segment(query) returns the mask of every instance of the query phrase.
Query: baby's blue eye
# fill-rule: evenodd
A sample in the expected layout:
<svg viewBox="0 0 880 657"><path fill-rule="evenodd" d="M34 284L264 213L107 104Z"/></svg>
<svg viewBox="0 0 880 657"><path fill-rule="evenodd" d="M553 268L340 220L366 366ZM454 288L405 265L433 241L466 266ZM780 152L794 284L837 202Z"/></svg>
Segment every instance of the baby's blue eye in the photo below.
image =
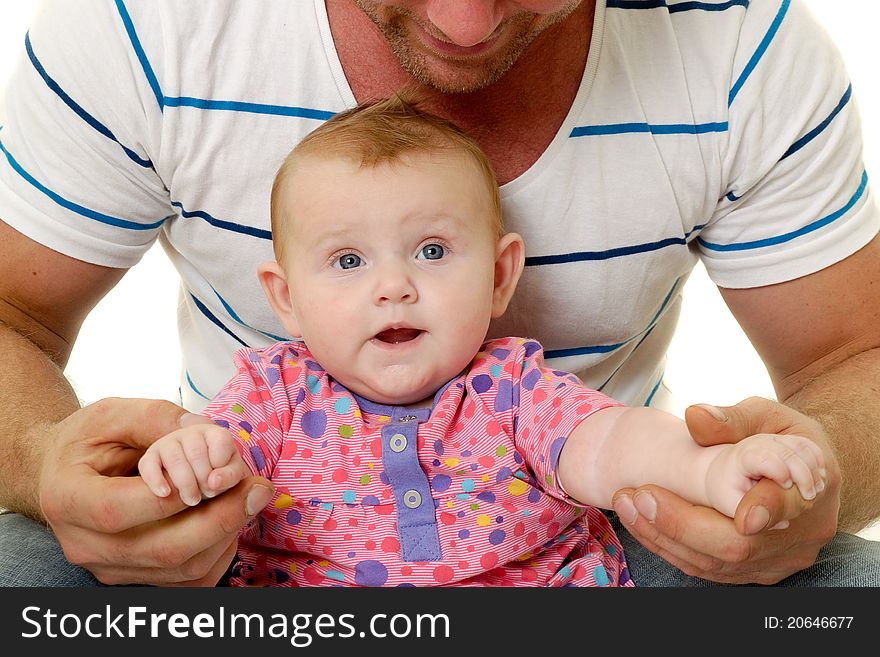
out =
<svg viewBox="0 0 880 657"><path fill-rule="evenodd" d="M341 256L336 260L335 266L344 270L352 269L358 267L362 264L362 260L358 255L349 253Z"/></svg>
<svg viewBox="0 0 880 657"><path fill-rule="evenodd" d="M428 260L436 260L440 259L445 255L445 251L444 247L438 244L433 243L427 245L422 248L419 257Z"/></svg>

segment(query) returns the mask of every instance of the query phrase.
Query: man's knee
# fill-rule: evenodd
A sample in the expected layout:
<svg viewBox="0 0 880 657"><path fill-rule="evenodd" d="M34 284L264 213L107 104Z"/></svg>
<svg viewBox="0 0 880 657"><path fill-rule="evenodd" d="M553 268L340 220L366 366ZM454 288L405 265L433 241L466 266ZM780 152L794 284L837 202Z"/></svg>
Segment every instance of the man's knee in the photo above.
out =
<svg viewBox="0 0 880 657"><path fill-rule="evenodd" d="M87 569L70 564L65 558L63 551L51 531L45 526L19 514L9 513L1 513L0 518L0 586L9 587L92 587L101 585Z"/></svg>

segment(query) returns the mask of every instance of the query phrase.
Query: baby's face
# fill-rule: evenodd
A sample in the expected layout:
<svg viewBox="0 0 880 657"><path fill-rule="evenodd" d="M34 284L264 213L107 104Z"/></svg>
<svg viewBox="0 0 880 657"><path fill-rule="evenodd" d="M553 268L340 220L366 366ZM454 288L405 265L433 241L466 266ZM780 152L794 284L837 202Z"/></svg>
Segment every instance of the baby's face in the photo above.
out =
<svg viewBox="0 0 880 657"><path fill-rule="evenodd" d="M376 402L397 405L416 404L430 399L438 388L461 371L479 350L493 314L494 267L498 240L493 229L492 198L477 165L464 155L428 153L405 156L402 161L361 168L346 159L309 157L299 165L288 182L284 199L291 222L283 265L290 288L293 333L301 335L319 363L345 387Z"/></svg>

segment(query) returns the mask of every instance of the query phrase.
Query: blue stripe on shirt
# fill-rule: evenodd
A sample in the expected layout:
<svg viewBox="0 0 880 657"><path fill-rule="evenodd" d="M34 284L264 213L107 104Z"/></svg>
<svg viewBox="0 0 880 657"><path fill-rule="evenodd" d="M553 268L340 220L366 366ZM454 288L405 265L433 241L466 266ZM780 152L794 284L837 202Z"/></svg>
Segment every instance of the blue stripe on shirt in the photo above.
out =
<svg viewBox="0 0 880 657"><path fill-rule="evenodd" d="M173 97L164 95L154 71L144 50L123 0L116 0L116 5L130 41L160 108L164 111L164 107L190 107L206 110L219 110L249 113L287 116L320 120L326 120L333 116L334 112L309 108L247 102L203 99L186 96Z"/></svg>
<svg viewBox="0 0 880 657"><path fill-rule="evenodd" d="M211 288L217 298L229 316L238 324L250 330L257 332L270 339L281 342L288 341L289 339L272 334L253 327L245 323L223 297L211 285Z"/></svg>
<svg viewBox="0 0 880 657"><path fill-rule="evenodd" d="M561 358L581 355L607 353L614 351L640 337L652 331L657 322L662 315L668 305L683 277L679 277L674 283L661 304L659 309L646 327L630 338L619 343L604 345L597 345L564 349L550 350L545 350L544 355L546 359Z"/></svg>
<svg viewBox="0 0 880 657"><path fill-rule="evenodd" d="M777 33L790 5L790 0L783 0L779 10L770 27L753 55L735 83L729 94L728 106L731 106L739 92L765 53Z"/></svg>
<svg viewBox="0 0 880 657"><path fill-rule="evenodd" d="M35 54L32 47L28 32L25 37L25 46L27 54L32 64L49 88L71 109L90 126L107 138L119 145L130 159L140 166L147 168L153 168L152 162L148 159L141 158L138 154L122 144L116 137L111 130L104 125L71 98L47 72Z"/></svg>
<svg viewBox="0 0 880 657"><path fill-rule="evenodd" d="M308 108L247 102L210 100L187 97L164 97L165 105L169 107L191 107L208 110L232 111L259 114L287 116L320 120L326 120L334 116L333 112Z"/></svg>
<svg viewBox="0 0 880 657"><path fill-rule="evenodd" d="M164 109L164 97L157 78L142 46L133 23L123 0L116 0L116 6L128 35L129 39L141 65L148 82L154 94L159 105L160 109Z"/></svg>
<svg viewBox="0 0 880 657"><path fill-rule="evenodd" d="M852 95L852 87L851 82L841 99L835 108L826 119L822 121L819 125L792 144L780 159L780 161L785 159L795 153L806 145L824 131L850 100Z"/></svg>
<svg viewBox="0 0 880 657"><path fill-rule="evenodd" d="M590 136L599 136L638 133L648 133L656 135L691 134L701 134L726 132L728 128L728 122L711 122L699 124L652 124L641 122L632 122L628 123L580 126L573 128L569 136L571 138Z"/></svg>
<svg viewBox="0 0 880 657"><path fill-rule="evenodd" d="M622 9L643 9L666 8L670 14L695 10L706 11L723 11L737 6L748 7L750 0L730 0L726 2L714 3L691 1L683 2L672 4L668 4L663 0L609 0L605 3L607 8Z"/></svg>
<svg viewBox="0 0 880 657"><path fill-rule="evenodd" d="M628 357L618 365L610 375L606 379L603 383L596 388L597 391L602 392L622 367L629 362L629 360L632 356L652 333L655 327L656 326L651 326L641 337L638 343L633 348Z"/></svg>
<svg viewBox="0 0 880 657"><path fill-rule="evenodd" d="M17 162L0 140L0 149L5 155L11 167L25 180L57 204L77 214L104 224L131 230L145 231L158 229L168 217L151 223L144 224L104 214L77 204L61 196L48 188L38 181Z"/></svg>
<svg viewBox="0 0 880 657"><path fill-rule="evenodd" d="M867 173L863 172L858 188L854 194L842 208L797 230L774 237L746 242L726 244L720 244L708 242L698 237L697 239L700 245L707 249L720 252L749 250L776 245L787 242L819 229L835 221L847 213L863 195L867 187L868 178Z"/></svg>
<svg viewBox="0 0 880 657"><path fill-rule="evenodd" d="M181 216L185 218L198 218L202 219L214 227L233 232L248 235L262 239L268 240L272 239L271 231L263 229L247 226L224 220L218 219L206 212L200 210L194 211L187 211L179 201L172 201L171 205L180 209Z"/></svg>
<svg viewBox="0 0 880 657"><path fill-rule="evenodd" d="M206 318L244 347L251 347L228 328L198 299L190 292L190 296L197 308Z"/></svg>
<svg viewBox="0 0 880 657"><path fill-rule="evenodd" d="M525 266L542 266L587 261L598 261L654 251L676 245L686 245L691 235L703 228L705 224L695 227L684 236L666 238L657 241L622 247L618 247L601 251L576 252L570 253L540 256L525 257Z"/></svg>
<svg viewBox="0 0 880 657"><path fill-rule="evenodd" d="M663 373L660 378L650 393L644 404L645 407L649 407L655 395L663 381Z"/></svg>
<svg viewBox="0 0 880 657"><path fill-rule="evenodd" d="M203 394L195 385L192 379L188 370L185 370L185 376L186 380L191 390L204 399L210 401L210 398Z"/></svg>

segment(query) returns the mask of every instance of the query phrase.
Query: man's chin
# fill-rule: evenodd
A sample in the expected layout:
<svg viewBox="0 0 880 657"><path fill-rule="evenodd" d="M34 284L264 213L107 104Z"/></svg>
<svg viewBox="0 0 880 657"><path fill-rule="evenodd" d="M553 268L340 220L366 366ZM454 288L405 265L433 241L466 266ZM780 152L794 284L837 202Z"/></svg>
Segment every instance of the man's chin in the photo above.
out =
<svg viewBox="0 0 880 657"><path fill-rule="evenodd" d="M414 53L410 51L395 50L401 65L418 83L445 94L465 94L481 90L497 82L513 65L506 59L502 62L479 60L471 62L463 59L448 59L421 53Z"/></svg>

